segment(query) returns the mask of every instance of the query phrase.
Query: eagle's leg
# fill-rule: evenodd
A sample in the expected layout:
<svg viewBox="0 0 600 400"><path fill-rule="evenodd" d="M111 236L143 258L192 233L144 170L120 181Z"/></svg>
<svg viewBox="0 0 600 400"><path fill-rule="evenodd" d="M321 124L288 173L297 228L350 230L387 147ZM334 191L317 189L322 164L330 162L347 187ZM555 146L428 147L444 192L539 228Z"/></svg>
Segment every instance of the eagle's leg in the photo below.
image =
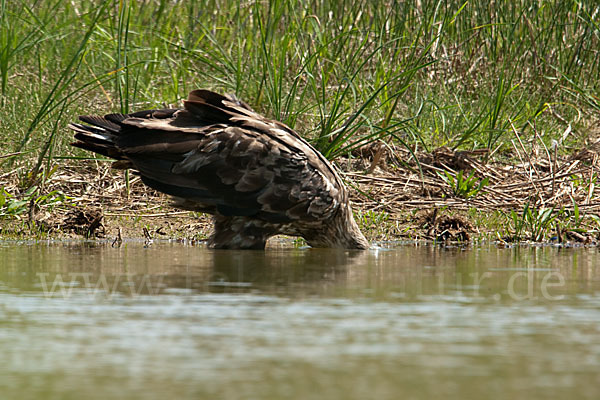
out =
<svg viewBox="0 0 600 400"><path fill-rule="evenodd" d="M209 247L217 249L264 249L268 238L278 233L278 225L246 217L233 216L229 217L214 215L214 230L208 241Z"/></svg>

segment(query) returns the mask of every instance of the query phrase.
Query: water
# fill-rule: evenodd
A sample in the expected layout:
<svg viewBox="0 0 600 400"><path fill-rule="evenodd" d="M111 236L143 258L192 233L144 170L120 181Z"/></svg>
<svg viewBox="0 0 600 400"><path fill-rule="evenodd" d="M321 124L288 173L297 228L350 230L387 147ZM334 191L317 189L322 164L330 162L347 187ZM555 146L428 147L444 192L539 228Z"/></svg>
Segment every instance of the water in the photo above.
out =
<svg viewBox="0 0 600 400"><path fill-rule="evenodd" d="M2 242L0 248L0 399L370 399L567 399L600 399L600 255L596 249L562 249L547 247L500 249L493 246L471 249L404 246L361 252L282 248L265 251L212 251L201 247L166 242L144 247L143 243L127 242L119 249L105 243L65 242L45 244Z"/></svg>

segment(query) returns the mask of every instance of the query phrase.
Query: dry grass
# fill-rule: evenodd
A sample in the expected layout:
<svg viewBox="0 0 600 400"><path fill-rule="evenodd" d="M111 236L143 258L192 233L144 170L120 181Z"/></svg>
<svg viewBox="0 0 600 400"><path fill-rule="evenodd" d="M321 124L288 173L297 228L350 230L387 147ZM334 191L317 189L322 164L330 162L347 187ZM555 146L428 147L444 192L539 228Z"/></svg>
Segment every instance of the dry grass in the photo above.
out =
<svg viewBox="0 0 600 400"><path fill-rule="evenodd" d="M372 149L365 148L354 158L337 160L349 185L352 200L359 215L385 215L385 222L373 230L363 221L363 227L371 240L399 240L408 238L460 240L469 241L474 233L489 232L488 237L505 237L509 230L501 232L494 227L470 222L466 216L473 211L507 214L519 210L527 203L531 209L553 209L553 215L560 213L572 215L576 207L588 216L600 211L600 196L595 189L600 167L596 146L576 152L570 158L536 146L526 147L516 141L514 151L521 162L514 165L485 161L489 154L479 151L454 151L446 147L439 148L430 153L409 151L404 148L388 148L382 153L375 144ZM151 236L195 240L206 238L210 232L210 217L170 208L168 197L146 187L137 176L131 176L128 187L121 171L112 170L107 163L74 161L65 164L45 180L41 193L60 192L66 194L68 207L39 204L30 204L28 213L19 217L24 223L15 225L6 218L2 231L4 235L31 235L31 227L59 237L72 234L113 237L120 233L125 237L143 238L145 228ZM473 182L478 183L487 177L488 183L466 199L456 193L444 170L455 176L460 170L473 173ZM18 168L0 177L0 184L8 191L19 191ZM591 242L596 237L583 236L574 240ZM573 227L563 221L562 230L571 231ZM373 162L378 152L384 154L374 167ZM548 234L559 225L547 226ZM95 226L99 215L103 217L99 226Z"/></svg>
<svg viewBox="0 0 600 400"><path fill-rule="evenodd" d="M597 150L584 149L569 157L561 157L549 152L547 159L527 154L522 163L511 165L498 162L490 163L483 162L486 152L454 151L446 147L435 149L432 153L416 153L418 163L406 149L395 149L391 162L385 169L378 168L374 174L347 171L345 175L359 190L354 191L353 202L364 209L385 211L393 216L398 210L415 209L429 209L445 207L465 211L474 208L485 210L513 210L529 203L536 207L561 207L572 210L574 203L588 212L597 212L600 208L600 195L594 188L600 169ZM452 187L444 178L444 171L448 171L455 175L460 171L474 171L478 181L488 178L489 183L474 196L466 199L453 195Z"/></svg>

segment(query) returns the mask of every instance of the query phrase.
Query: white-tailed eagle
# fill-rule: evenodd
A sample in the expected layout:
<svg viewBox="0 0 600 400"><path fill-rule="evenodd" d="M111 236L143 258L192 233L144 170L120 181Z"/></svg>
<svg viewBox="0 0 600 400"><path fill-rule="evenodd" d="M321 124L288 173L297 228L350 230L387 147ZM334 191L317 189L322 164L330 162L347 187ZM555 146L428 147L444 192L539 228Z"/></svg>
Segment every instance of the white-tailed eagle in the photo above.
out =
<svg viewBox="0 0 600 400"><path fill-rule="evenodd" d="M214 215L214 230L208 242L212 248L245 249L263 249L268 238L278 234L301 236L313 247L331 247L355 249L365 249L370 246L354 220L346 188L332 164L295 132L283 123L265 118L255 112L246 104L230 96L225 96L206 90L191 91L183 109L163 109L142 111L129 114L110 114L103 116L81 116L80 120L87 124L69 124L70 128L76 132L73 145L118 160L113 163L114 168L130 168L137 171L147 186L175 197L175 207L208 213Z"/></svg>

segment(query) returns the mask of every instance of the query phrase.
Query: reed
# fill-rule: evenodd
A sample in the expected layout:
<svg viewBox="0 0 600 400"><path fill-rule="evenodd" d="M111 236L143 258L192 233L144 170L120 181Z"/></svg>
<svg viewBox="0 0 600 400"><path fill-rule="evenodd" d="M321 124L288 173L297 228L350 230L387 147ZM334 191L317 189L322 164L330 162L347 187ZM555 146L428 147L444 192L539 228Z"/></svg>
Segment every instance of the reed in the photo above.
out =
<svg viewBox="0 0 600 400"><path fill-rule="evenodd" d="M384 2L337 0L248 2L203 0L174 1L82 0L0 0L0 137L2 148L1 170L8 171L18 162L34 176L67 158L84 156L68 146L70 136L63 127L80 113L127 112L136 109L176 105L192 89L202 87L235 94L266 115L285 121L332 160L379 139L414 151L429 150L444 145L456 149L488 149L490 157L512 158L513 126L525 143L538 134L549 148L552 139L561 142L561 152L583 145L600 108L600 56L600 7L596 1L520 0L509 2L434 0ZM563 135L569 125L571 134Z"/></svg>

